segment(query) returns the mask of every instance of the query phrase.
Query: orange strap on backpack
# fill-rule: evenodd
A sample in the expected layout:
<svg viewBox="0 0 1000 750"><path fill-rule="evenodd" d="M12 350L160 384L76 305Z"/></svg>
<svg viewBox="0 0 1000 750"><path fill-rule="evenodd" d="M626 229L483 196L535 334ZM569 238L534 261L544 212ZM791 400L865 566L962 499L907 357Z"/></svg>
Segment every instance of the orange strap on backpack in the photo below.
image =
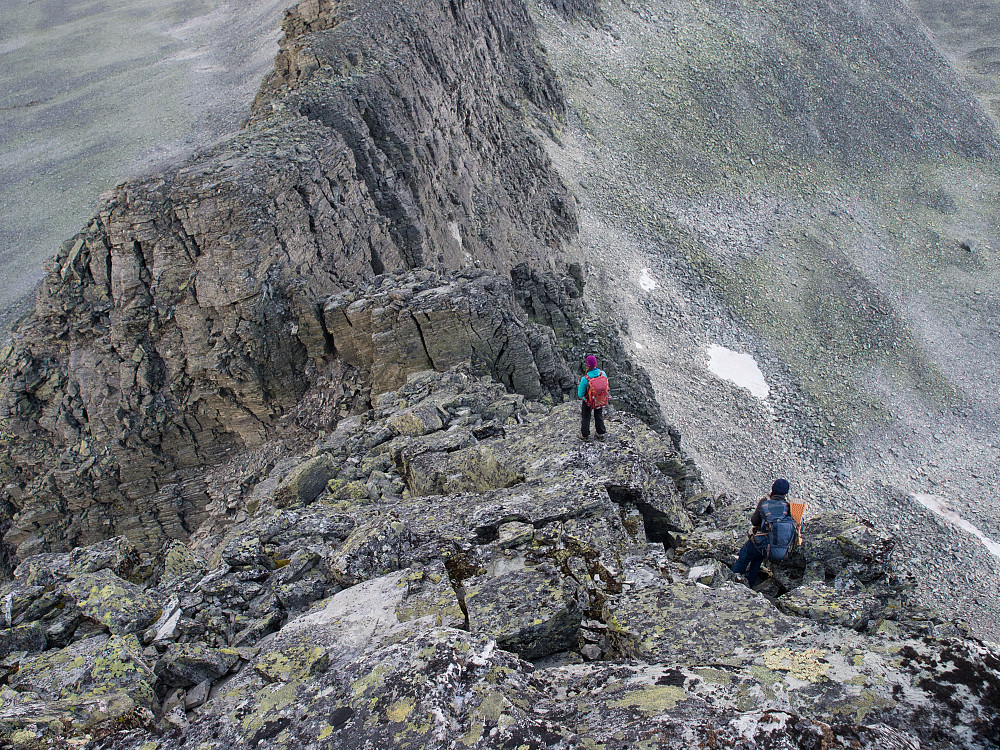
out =
<svg viewBox="0 0 1000 750"><path fill-rule="evenodd" d="M795 522L797 529L797 537L796 544L802 545L801 531L806 503L800 500L789 500L789 512Z"/></svg>

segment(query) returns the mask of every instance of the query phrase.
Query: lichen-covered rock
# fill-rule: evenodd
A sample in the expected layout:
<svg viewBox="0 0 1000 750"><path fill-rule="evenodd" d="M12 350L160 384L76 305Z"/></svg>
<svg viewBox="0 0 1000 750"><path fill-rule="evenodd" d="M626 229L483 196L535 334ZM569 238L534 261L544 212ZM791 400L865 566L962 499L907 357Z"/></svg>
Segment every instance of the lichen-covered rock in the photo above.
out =
<svg viewBox="0 0 1000 750"><path fill-rule="evenodd" d="M661 578L608 601L608 621L613 622L619 632L620 656L627 658L631 656L662 663L714 663L724 659L740 647L767 641L810 627L808 622L786 616L765 599L741 586L731 584L715 589L691 583L670 583Z"/></svg>
<svg viewBox="0 0 1000 750"><path fill-rule="evenodd" d="M109 570L120 578L127 579L139 563L140 557L138 550L127 538L119 536L84 547L77 548L65 553L50 553L35 555L27 558L15 569L14 574L17 579L28 585L45 585L63 580L72 580L86 573L95 573L102 570Z"/></svg>
<svg viewBox="0 0 1000 750"><path fill-rule="evenodd" d="M825 624L832 624L860 631L867 629L884 609L884 604L866 590L854 591L839 589L819 583L814 583L798 587L776 599L777 608L786 613L806 617L813 621Z"/></svg>
<svg viewBox="0 0 1000 750"><path fill-rule="evenodd" d="M19 670L8 683L17 691L16 696L0 695L0 744L5 740L17 747L32 747L22 733L28 731L42 747L54 738L71 737L88 732L110 733L132 722L140 724L151 723L153 709L157 706L154 688L156 677L143 658L141 645L134 635L90 637L61 650L48 652L21 662Z"/></svg>
<svg viewBox="0 0 1000 750"><path fill-rule="evenodd" d="M823 513L809 517L803 528L803 535L806 543L801 551L802 565L822 565L827 578L831 580L848 569L864 583L886 576L895 542L889 533L845 513Z"/></svg>
<svg viewBox="0 0 1000 750"><path fill-rule="evenodd" d="M82 574L66 586L66 592L75 600L76 605L83 614L107 627L113 635L123 635L131 633L140 633L151 625L159 616L162 606L140 588L120 578L109 570L101 570L95 573Z"/></svg>
<svg viewBox="0 0 1000 750"><path fill-rule="evenodd" d="M192 687L206 680L213 681L228 673L239 660L239 652L234 649L209 648L198 644L170 644L166 652L154 665L154 673L165 684L176 687Z"/></svg>
<svg viewBox="0 0 1000 750"><path fill-rule="evenodd" d="M248 568L256 566L262 566L269 569L274 567L275 563L267 553L259 537L248 534L237 538L228 543L222 553L222 559L231 566L239 568Z"/></svg>
<svg viewBox="0 0 1000 750"><path fill-rule="evenodd" d="M558 570L546 565L513 570L491 577L484 576L471 578L464 583L466 604L471 632L488 636L496 641L498 646L525 659L537 659L574 648L578 639L578 632L583 616L583 606L579 600L577 588L562 578Z"/></svg>
<svg viewBox="0 0 1000 750"><path fill-rule="evenodd" d="M349 586L390 573L407 565L408 553L412 546L412 536L407 524L396 517L388 514L378 516L358 526L339 549L335 557L327 562L327 571L332 580L344 586Z"/></svg>
<svg viewBox="0 0 1000 750"><path fill-rule="evenodd" d="M168 547L164 555L160 584L161 588L168 588L182 580L192 578L200 579L206 573L206 565L188 546L178 542L172 542Z"/></svg>
<svg viewBox="0 0 1000 750"><path fill-rule="evenodd" d="M5 658L11 653L21 651L32 653L43 651L47 645L46 629L41 623L32 622L21 625L16 625L10 628L0 629L0 658Z"/></svg>
<svg viewBox="0 0 1000 750"><path fill-rule="evenodd" d="M321 454L310 459L290 472L276 494L275 501L279 507L286 507L292 505L307 505L315 500L326 487L328 482L334 477L337 471L337 464L328 454Z"/></svg>

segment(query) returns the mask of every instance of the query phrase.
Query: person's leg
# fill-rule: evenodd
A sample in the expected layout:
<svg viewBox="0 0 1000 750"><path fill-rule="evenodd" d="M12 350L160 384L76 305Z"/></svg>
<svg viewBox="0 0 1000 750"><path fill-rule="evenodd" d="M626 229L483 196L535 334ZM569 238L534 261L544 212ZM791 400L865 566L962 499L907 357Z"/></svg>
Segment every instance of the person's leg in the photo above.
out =
<svg viewBox="0 0 1000 750"><path fill-rule="evenodd" d="M743 546L740 551L736 562L730 570L735 574L745 574L750 563L751 559L751 550L756 551L756 549L749 539Z"/></svg>
<svg viewBox="0 0 1000 750"><path fill-rule="evenodd" d="M748 542L752 548L751 557L746 573L747 585L751 588L756 585L761 566L765 556L754 546L752 542Z"/></svg>
<svg viewBox="0 0 1000 750"><path fill-rule="evenodd" d="M746 574L747 582L750 587L755 585L764 556L750 538L743 546L740 551L737 561L734 565L731 570L735 574Z"/></svg>
<svg viewBox="0 0 1000 750"><path fill-rule="evenodd" d="M594 415L595 427L596 434L599 436L606 434L606 429L603 416L603 408L598 408L593 411Z"/></svg>
<svg viewBox="0 0 1000 750"><path fill-rule="evenodd" d="M592 411L586 401L581 401L582 406L581 415L581 437L585 438L589 437L590 431L591 411Z"/></svg>

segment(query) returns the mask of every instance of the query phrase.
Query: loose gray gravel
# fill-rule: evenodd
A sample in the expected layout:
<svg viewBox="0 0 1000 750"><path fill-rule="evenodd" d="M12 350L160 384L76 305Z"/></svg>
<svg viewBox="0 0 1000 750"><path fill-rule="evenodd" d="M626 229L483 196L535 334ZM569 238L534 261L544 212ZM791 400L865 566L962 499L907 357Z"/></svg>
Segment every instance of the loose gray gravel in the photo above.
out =
<svg viewBox="0 0 1000 750"><path fill-rule="evenodd" d="M0 4L0 330L27 305L25 298L41 276L41 264L54 254L59 244L84 226L98 206L99 195L125 179L153 171L239 128L263 76L273 65L283 11L293 0L6 0Z"/></svg>

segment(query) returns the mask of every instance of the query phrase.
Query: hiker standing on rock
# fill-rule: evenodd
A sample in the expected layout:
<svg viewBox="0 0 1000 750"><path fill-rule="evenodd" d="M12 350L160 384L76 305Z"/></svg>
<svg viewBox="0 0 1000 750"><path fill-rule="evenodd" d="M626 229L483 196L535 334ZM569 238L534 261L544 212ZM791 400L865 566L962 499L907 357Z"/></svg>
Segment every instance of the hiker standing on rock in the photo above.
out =
<svg viewBox="0 0 1000 750"><path fill-rule="evenodd" d="M588 355L585 361L588 371L582 378L578 387L578 396L582 401L582 411L580 439L585 440L589 439L591 415L593 413L596 434L598 439L602 439L606 432L606 428L603 416L603 408L609 404L609 383L605 372L597 368L597 358L593 355Z"/></svg>
<svg viewBox="0 0 1000 750"><path fill-rule="evenodd" d="M800 541L799 526L792 514L792 510L788 498L790 487L788 480L780 478L773 483L770 494L760 500L751 518L753 529L749 538L740 551L738 558L731 570L735 574L745 574L747 583L751 588L756 584L760 567L764 560L780 561L784 559L790 548Z"/></svg>

